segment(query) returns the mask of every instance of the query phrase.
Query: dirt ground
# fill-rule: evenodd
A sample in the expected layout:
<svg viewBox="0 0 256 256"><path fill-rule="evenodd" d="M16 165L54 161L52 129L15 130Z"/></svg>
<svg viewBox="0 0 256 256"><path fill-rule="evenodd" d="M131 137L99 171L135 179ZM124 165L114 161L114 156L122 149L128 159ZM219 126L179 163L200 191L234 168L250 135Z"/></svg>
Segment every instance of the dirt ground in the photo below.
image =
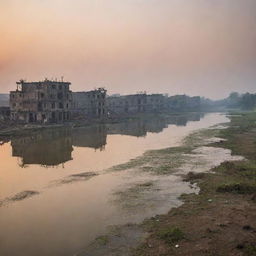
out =
<svg viewBox="0 0 256 256"><path fill-rule="evenodd" d="M201 189L199 195L192 194L181 196L185 203L180 207L172 210L166 215L156 216L144 222L142 227L150 234L145 242L135 250L134 255L138 256L193 255L231 256L246 255L252 256L256 254L256 112L252 113L241 113L231 116L231 122L229 128L221 131L220 136L226 140L216 144L216 146L231 149L233 153L243 155L246 159L242 161L232 162L225 162L212 170L214 172L202 175L190 173L184 179L192 183L196 183Z"/></svg>

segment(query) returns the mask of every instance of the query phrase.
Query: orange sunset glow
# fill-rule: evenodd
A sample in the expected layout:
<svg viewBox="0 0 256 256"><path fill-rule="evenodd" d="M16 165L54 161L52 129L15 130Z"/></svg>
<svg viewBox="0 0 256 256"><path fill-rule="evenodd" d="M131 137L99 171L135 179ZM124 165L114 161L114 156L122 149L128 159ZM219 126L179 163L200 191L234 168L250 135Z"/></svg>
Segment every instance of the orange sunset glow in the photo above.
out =
<svg viewBox="0 0 256 256"><path fill-rule="evenodd" d="M7 92L13 88L16 80L23 78L30 80L37 80L64 76L67 80L71 81L73 90L89 89L99 86L106 86L110 93L133 93L139 90L151 92L178 93L198 94L220 98L227 95L231 91L252 91L255 87L254 81L256 72L255 68L256 20L255 12L256 4L255 0L219 0L215 1L207 0L129 0L122 1L116 0L17 0L0 0L0 29L1 33L0 56L0 92Z"/></svg>

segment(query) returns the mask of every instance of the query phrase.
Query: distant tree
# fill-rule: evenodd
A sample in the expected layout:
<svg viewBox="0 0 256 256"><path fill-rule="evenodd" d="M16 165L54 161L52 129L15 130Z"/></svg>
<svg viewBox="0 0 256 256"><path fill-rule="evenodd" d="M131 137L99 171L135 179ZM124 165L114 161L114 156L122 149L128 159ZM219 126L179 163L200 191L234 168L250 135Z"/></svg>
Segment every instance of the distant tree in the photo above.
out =
<svg viewBox="0 0 256 256"><path fill-rule="evenodd" d="M227 106L233 108L239 107L240 106L240 102L241 98L239 94L236 92L232 92L227 99Z"/></svg>
<svg viewBox="0 0 256 256"><path fill-rule="evenodd" d="M241 101L241 108L247 110L251 110L255 108L256 108L256 94L253 94L247 93L243 95L242 94Z"/></svg>

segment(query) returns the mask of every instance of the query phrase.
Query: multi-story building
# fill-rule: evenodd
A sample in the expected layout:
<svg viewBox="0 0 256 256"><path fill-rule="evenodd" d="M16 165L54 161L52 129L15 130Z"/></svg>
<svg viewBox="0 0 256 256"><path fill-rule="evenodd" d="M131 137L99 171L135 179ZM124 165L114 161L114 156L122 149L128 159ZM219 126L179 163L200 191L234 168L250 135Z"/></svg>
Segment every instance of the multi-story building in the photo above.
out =
<svg viewBox="0 0 256 256"><path fill-rule="evenodd" d="M151 95L147 95L147 103L146 108L147 112L161 112L165 110L166 109L167 97L162 94L149 94Z"/></svg>
<svg viewBox="0 0 256 256"><path fill-rule="evenodd" d="M108 108L109 113L112 115L133 114L146 112L150 113L157 112L161 112L165 110L166 109L167 97L162 94L153 94L147 95L146 93L143 93L139 94L120 96L111 96L107 98Z"/></svg>
<svg viewBox="0 0 256 256"><path fill-rule="evenodd" d="M44 81L38 82L26 82L23 80L17 81L17 87L16 91L10 91L10 100L11 120L24 122L27 123L39 122L44 123L56 123L63 122L67 121L71 119L72 93L70 90L70 83L61 81L52 81L45 79Z"/></svg>
<svg viewBox="0 0 256 256"><path fill-rule="evenodd" d="M106 93L107 91L103 88L99 88L94 90L85 92L73 92L73 105L72 110L74 118L84 119L99 118L101 118L100 119L105 117L107 113L106 108Z"/></svg>
<svg viewBox="0 0 256 256"><path fill-rule="evenodd" d="M108 111L110 115L134 114L144 112L146 112L147 99L147 95L145 93L141 93L141 94L128 95L122 96L111 96L107 98Z"/></svg>

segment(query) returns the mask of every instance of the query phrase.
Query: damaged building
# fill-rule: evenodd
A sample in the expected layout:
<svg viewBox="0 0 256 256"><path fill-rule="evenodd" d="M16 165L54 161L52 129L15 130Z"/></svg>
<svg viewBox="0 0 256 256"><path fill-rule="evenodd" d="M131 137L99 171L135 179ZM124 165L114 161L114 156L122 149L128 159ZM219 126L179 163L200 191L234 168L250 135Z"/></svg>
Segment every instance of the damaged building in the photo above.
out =
<svg viewBox="0 0 256 256"><path fill-rule="evenodd" d="M115 115L120 116L118 115L133 114L145 112L146 112L147 96L145 93L130 95L120 96L111 96L107 98L108 113L111 115Z"/></svg>
<svg viewBox="0 0 256 256"><path fill-rule="evenodd" d="M27 123L32 123L36 122L43 123L58 123L68 121L71 119L72 93L70 90L70 83L61 81L53 81L46 79L44 81L38 82L27 82L23 80L17 81L17 87L16 91L10 91L10 116L11 120L16 121Z"/></svg>
<svg viewBox="0 0 256 256"><path fill-rule="evenodd" d="M166 102L166 97L162 94L151 94L149 95L145 93L141 93L137 94L121 96L111 96L107 98L108 111L110 115L120 115L142 113L151 112L160 112L165 110Z"/></svg>
<svg viewBox="0 0 256 256"><path fill-rule="evenodd" d="M105 118L107 113L106 106L106 95L107 91L103 88L99 88L94 90L85 92L74 92L72 93L73 97L73 102L72 109L73 117L76 119L93 119L91 118L100 119Z"/></svg>

